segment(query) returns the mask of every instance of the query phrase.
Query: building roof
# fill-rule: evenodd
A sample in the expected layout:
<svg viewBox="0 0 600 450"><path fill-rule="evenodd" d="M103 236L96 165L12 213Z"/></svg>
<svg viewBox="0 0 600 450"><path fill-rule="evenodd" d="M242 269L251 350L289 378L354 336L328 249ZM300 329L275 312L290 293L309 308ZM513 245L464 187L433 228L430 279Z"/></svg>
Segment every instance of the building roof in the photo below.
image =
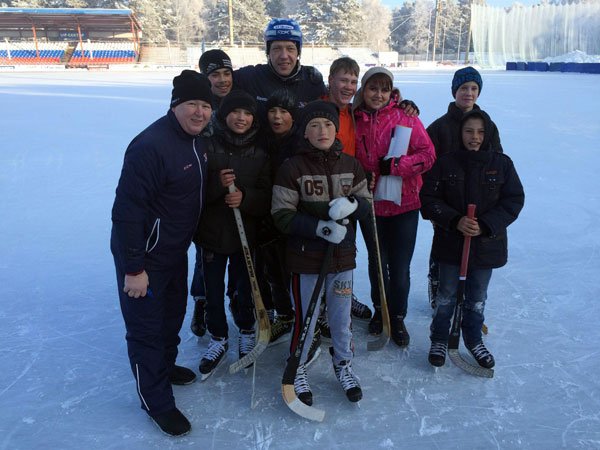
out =
<svg viewBox="0 0 600 450"><path fill-rule="evenodd" d="M130 29L132 21L136 29L142 29L132 10L128 9L73 8L0 8L0 28L29 28L33 26L37 28L53 28L57 29L66 28L71 29L78 26L86 29L107 30L116 30Z"/></svg>

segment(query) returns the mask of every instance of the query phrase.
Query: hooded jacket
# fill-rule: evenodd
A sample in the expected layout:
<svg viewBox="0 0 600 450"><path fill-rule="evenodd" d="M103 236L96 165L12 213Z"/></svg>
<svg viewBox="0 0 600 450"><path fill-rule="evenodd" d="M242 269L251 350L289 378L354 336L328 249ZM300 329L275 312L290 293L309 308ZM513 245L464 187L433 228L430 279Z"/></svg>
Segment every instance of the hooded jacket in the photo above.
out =
<svg viewBox="0 0 600 450"><path fill-rule="evenodd" d="M356 159L342 152L342 145L337 139L329 151L317 150L304 139L304 147L298 150L296 154L284 162L277 174L273 188L273 195L271 212L275 224L280 231L287 235L286 256L287 267L291 272L314 274L319 273L328 242L315 234L319 220L330 220L328 213L330 201L335 198L353 195L359 203L356 211L349 216L351 220L345 237L340 244L335 246L334 254L327 273L335 273L353 269L356 265L356 231L352 223L367 216L370 209L369 201L370 197L364 172Z"/></svg>
<svg viewBox="0 0 600 450"><path fill-rule="evenodd" d="M461 146L460 125L464 114L462 110L457 107L455 102L451 102L448 107L447 113L437 119L427 127L427 131L433 143L436 153L438 157L445 153L458 149ZM489 140L492 150L502 153L503 149L500 140L498 129L494 122L490 120L490 133ZM472 110L480 110L479 106L475 104Z"/></svg>
<svg viewBox="0 0 600 450"><path fill-rule="evenodd" d="M185 256L196 228L203 205L206 181L206 139L189 135L183 130L171 109L167 114L152 124L133 139L127 148L112 210L111 250L119 267L127 274L137 273L143 270L165 270Z"/></svg>
<svg viewBox="0 0 600 450"><path fill-rule="evenodd" d="M418 117L409 117L397 106L398 94L394 94L387 105L376 111L368 111L360 101L361 106L354 110L356 133L356 157L360 162L366 172L375 172L376 182L380 173L378 161L387 155L393 132L396 125L412 128L407 154L395 159L391 165L391 175L402 177L401 206L389 201L375 201L375 211L377 216L393 216L420 208L419 192L422 185L421 175L431 168L435 160L435 153L433 145L422 123ZM362 88L356 94L362 100Z"/></svg>
<svg viewBox="0 0 600 450"><path fill-rule="evenodd" d="M457 151L447 153L441 156L427 175L421 194L422 207L421 211L423 218L431 220L434 225L434 234L432 256L440 262L456 265L460 264L464 237L456 228L458 222L466 213L468 203L476 204L475 214L483 234L472 238L470 250L469 267L476 269L488 269L500 267L507 263L507 228L518 216L524 204L524 194L522 185L512 161L507 155L494 151L490 139L492 126L489 116L481 110L474 110L465 114L461 122L459 132L470 117L480 117L484 119L485 137L479 151L468 151L462 143Z"/></svg>

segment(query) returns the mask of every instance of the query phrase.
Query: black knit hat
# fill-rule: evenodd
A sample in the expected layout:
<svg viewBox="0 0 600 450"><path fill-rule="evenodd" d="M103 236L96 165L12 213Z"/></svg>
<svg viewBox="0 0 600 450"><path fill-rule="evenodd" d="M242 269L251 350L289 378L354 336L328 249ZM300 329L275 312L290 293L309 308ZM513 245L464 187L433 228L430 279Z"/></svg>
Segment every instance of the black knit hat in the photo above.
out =
<svg viewBox="0 0 600 450"><path fill-rule="evenodd" d="M217 113L217 117L224 122L228 114L232 112L234 109L238 108L246 110L252 113L256 119L257 104L254 98L244 91L239 89L237 90L233 90L223 98L220 105Z"/></svg>
<svg viewBox="0 0 600 450"><path fill-rule="evenodd" d="M223 51L219 49L213 49L205 52L200 56L199 62L199 66L200 72L206 75L210 75L213 71L225 68L231 71L233 70L232 65L231 58Z"/></svg>
<svg viewBox="0 0 600 450"><path fill-rule="evenodd" d="M308 124L312 119L319 118L325 118L334 123L337 132L339 129L339 109L334 103L321 100L317 100L307 104L300 112L301 116L300 123L298 130L302 133L304 133Z"/></svg>
<svg viewBox="0 0 600 450"><path fill-rule="evenodd" d="M451 89L453 97L456 97L456 93L461 85L470 81L474 82L478 85L479 89L479 93L481 93L482 87L483 82L480 73L474 68L469 66L459 70L455 72L452 82L452 86Z"/></svg>
<svg viewBox="0 0 600 450"><path fill-rule="evenodd" d="M192 70L183 70L180 75L176 76L173 80L173 85L172 96L170 106L174 107L184 102L191 100L202 100L212 105L212 95L210 83L206 76Z"/></svg>
<svg viewBox="0 0 600 450"><path fill-rule="evenodd" d="M287 111L291 114L292 118L294 118L297 111L296 100L294 94L290 90L283 88L275 91L267 100L266 104L266 108L267 112L272 108L279 107Z"/></svg>

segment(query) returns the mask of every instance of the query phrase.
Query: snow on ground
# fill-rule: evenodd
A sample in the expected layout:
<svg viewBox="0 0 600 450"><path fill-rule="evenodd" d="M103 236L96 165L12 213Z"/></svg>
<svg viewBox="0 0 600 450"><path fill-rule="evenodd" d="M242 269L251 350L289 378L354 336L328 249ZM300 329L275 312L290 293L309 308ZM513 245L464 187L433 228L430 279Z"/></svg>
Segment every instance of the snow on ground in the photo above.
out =
<svg viewBox="0 0 600 450"><path fill-rule="evenodd" d="M600 263L599 123L600 85L598 75L486 71L480 104L490 113L500 130L505 152L513 158L526 190L526 205L518 221L511 227L509 264L493 275L486 312L490 333L486 341L498 361L493 380L470 377L449 362L436 372L427 364L429 311L426 295L426 271L431 235L431 224L421 221L413 266L408 326L413 341L406 352L390 344L381 352L366 352L366 323L355 322L356 355L354 365L365 392L359 407L348 402L334 377L329 357L324 355L308 370L316 405L327 412L324 423L305 422L285 407L280 395L280 382L287 346L271 347L260 360L255 375L255 408L251 409L252 373L229 375L224 366L204 383L174 388L178 406L189 416L194 430L178 440L163 436L140 409L127 359L123 323L118 305L112 260L109 250L110 210L125 148L133 136L167 110L173 72L124 73L59 71L51 73L2 73L0 81L1 110L0 201L0 449L166 449L170 448L237 449L375 448L464 449L600 449L599 320ZM397 83L405 97L418 102L425 125L444 113L450 99L451 72L397 71ZM195 369L208 340L193 337L186 317L178 362ZM357 294L366 302L369 292L364 245L360 243L359 266L355 274ZM232 344L228 361L234 361L238 346Z"/></svg>

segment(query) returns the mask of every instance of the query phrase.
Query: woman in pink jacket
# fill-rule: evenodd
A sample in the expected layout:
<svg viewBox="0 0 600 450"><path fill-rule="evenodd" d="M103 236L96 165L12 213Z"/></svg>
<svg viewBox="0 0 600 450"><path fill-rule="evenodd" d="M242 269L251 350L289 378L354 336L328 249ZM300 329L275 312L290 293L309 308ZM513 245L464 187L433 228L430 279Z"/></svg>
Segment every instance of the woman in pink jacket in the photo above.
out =
<svg viewBox="0 0 600 450"><path fill-rule="evenodd" d="M361 88L356 94L353 107L356 130L356 157L361 163L366 173L371 173L377 183L381 175L401 176L402 186L398 205L395 201L375 200L375 210L385 288L391 322L391 337L398 346L405 347L410 343L410 337L404 323L407 312L408 295L410 288L410 263L414 252L420 208L419 192L422 185L421 175L432 167L435 160L435 149L419 117L409 117L396 105L399 92L393 88L393 74L385 68L373 67L364 74L361 81ZM412 129L406 154L397 158L383 159L388 153L393 131L397 124ZM369 325L369 333L380 334L382 330L381 305L374 305L375 313ZM368 242L366 248L374 248Z"/></svg>

